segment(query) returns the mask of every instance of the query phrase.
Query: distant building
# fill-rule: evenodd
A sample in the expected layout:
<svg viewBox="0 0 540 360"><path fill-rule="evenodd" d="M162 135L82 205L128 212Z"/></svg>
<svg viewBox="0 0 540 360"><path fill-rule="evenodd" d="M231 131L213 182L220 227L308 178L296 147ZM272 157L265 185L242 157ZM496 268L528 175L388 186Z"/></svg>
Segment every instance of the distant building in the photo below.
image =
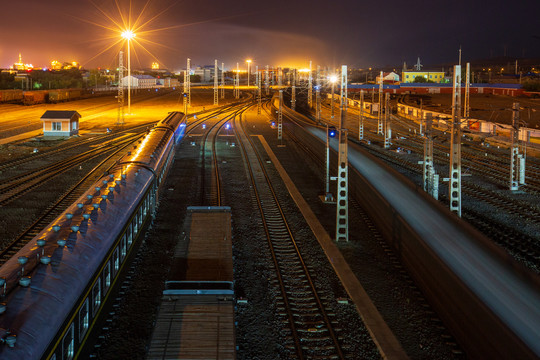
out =
<svg viewBox="0 0 540 360"><path fill-rule="evenodd" d="M43 132L44 136L72 136L78 134L79 126L79 120L82 116L76 111L53 111L49 110L44 113L41 117L41 121L43 121Z"/></svg>
<svg viewBox="0 0 540 360"><path fill-rule="evenodd" d="M12 67L11 68L15 70L29 70L33 69L33 65L31 64L24 64L22 60L22 55L23 54L19 53L19 58L18 62L14 63Z"/></svg>
<svg viewBox="0 0 540 360"><path fill-rule="evenodd" d="M157 80L157 84L158 86L169 87L176 87L180 86L179 80L175 78L160 78L158 79Z"/></svg>
<svg viewBox="0 0 540 360"><path fill-rule="evenodd" d="M418 76L424 77L427 81L431 81L435 83L439 83L444 82L445 76L444 71L419 71L413 70L409 71L402 71L402 83L411 83L415 82L415 78Z"/></svg>
<svg viewBox="0 0 540 360"><path fill-rule="evenodd" d="M156 87L157 83L157 79L149 75L132 75L129 77L127 76L122 79L122 86L127 87L129 82L132 88L151 88Z"/></svg>
<svg viewBox="0 0 540 360"><path fill-rule="evenodd" d="M394 72L384 72L383 75L383 82L390 82L392 83L401 81L399 75ZM380 81L380 76L377 76L376 79L376 83L379 83Z"/></svg>
<svg viewBox="0 0 540 360"><path fill-rule="evenodd" d="M202 67L198 67L193 71L192 75L199 75L201 80L200 81L204 83L205 82L210 82L214 80L214 74L215 70L214 65L206 65ZM221 74L222 70L218 68L218 78Z"/></svg>

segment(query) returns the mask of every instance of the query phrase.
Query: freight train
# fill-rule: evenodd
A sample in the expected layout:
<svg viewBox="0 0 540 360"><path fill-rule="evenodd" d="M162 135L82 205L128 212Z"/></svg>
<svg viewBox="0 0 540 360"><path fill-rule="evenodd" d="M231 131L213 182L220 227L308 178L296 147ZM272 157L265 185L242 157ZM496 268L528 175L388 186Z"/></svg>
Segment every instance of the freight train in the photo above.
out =
<svg viewBox="0 0 540 360"><path fill-rule="evenodd" d="M121 273L142 238L143 229L149 224L158 202L162 182L173 161L176 146L185 133L185 115L175 111L151 129L142 140L73 204L0 268L0 359L42 359L69 360L77 357L88 340Z"/></svg>
<svg viewBox="0 0 540 360"><path fill-rule="evenodd" d="M113 92L99 93L93 94L92 92L88 92L83 89L57 89L55 90L34 90L30 91L14 90L0 90L0 103L14 103L28 105L32 105L46 103L55 103L76 100L84 96L95 96L107 94L108 95L113 94Z"/></svg>

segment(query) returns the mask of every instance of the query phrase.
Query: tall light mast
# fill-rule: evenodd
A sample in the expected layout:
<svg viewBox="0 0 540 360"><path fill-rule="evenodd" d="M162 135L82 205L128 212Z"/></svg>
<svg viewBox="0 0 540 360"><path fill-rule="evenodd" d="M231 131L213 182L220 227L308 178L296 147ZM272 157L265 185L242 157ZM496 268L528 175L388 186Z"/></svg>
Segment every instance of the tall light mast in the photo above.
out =
<svg viewBox="0 0 540 360"><path fill-rule="evenodd" d="M190 69L191 67L190 62L190 58L188 58L187 61L187 100L189 106L191 106L191 92L190 75Z"/></svg>

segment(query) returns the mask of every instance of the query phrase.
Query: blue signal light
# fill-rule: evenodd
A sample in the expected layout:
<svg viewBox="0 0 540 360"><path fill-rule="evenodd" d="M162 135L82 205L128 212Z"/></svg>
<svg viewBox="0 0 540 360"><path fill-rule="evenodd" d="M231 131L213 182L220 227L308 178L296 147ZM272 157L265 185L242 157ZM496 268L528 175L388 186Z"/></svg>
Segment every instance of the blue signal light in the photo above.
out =
<svg viewBox="0 0 540 360"><path fill-rule="evenodd" d="M334 127L329 127L328 130L328 135L330 138L334 138L336 136L337 132L336 128Z"/></svg>

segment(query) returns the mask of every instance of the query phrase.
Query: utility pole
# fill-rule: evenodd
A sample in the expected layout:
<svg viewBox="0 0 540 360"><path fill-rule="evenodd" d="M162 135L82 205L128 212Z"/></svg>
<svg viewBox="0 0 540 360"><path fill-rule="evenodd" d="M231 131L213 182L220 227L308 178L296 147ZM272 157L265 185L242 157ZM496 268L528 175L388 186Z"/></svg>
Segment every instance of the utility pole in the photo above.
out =
<svg viewBox="0 0 540 360"><path fill-rule="evenodd" d="M310 61L309 69L308 86L308 106L311 110L313 104L312 97L312 61Z"/></svg>
<svg viewBox="0 0 540 360"><path fill-rule="evenodd" d="M224 64L222 61L221 79L221 98L224 99L225 97L225 75Z"/></svg>
<svg viewBox="0 0 540 360"><path fill-rule="evenodd" d="M124 68L123 61L123 51L119 51L119 66L118 75L119 79L118 84L118 89L117 98L118 104L117 125L124 125L124 95L123 72ZM128 77L128 81L130 80Z"/></svg>
<svg viewBox="0 0 540 360"><path fill-rule="evenodd" d="M362 89L360 92L360 99L359 118L359 140L363 140L364 136L364 118L363 114L364 104L364 92Z"/></svg>
<svg viewBox="0 0 540 360"><path fill-rule="evenodd" d="M278 140L282 141L282 117L283 97L283 90L280 89L279 92L279 98L278 117Z"/></svg>
<svg viewBox="0 0 540 360"><path fill-rule="evenodd" d="M424 119L423 106L423 99L420 99L420 119L419 123L420 127L419 128L421 136L423 133L423 123Z"/></svg>
<svg viewBox="0 0 540 360"><path fill-rule="evenodd" d="M383 89L383 71L380 72L379 83L379 97L378 102L379 100L378 109L378 134L383 134L383 130L382 109L382 105L383 97L382 99Z"/></svg>
<svg viewBox="0 0 540 360"><path fill-rule="evenodd" d="M219 90L218 87L218 63L217 59L215 59L214 76L214 105L218 105Z"/></svg>
<svg viewBox="0 0 540 360"><path fill-rule="evenodd" d="M339 140L338 161L337 194L336 219L336 242L341 240L348 241L348 183L348 164L347 131L345 127L347 114L347 66L343 64L341 74L341 85L340 108Z"/></svg>
<svg viewBox="0 0 540 360"><path fill-rule="evenodd" d="M461 115L461 66L459 65L454 66L453 85L452 125L450 159L449 190L450 211L455 212L460 218L462 213L461 198Z"/></svg>
<svg viewBox="0 0 540 360"><path fill-rule="evenodd" d="M188 90L189 72L187 68L186 71L184 73L184 87L183 100L184 110L184 114L187 115L188 101Z"/></svg>
<svg viewBox="0 0 540 360"><path fill-rule="evenodd" d="M389 150L390 146L391 131L389 113L390 109L389 108L389 104L390 94L386 92L385 97L385 104L384 125L384 148Z"/></svg>
<svg viewBox="0 0 540 360"><path fill-rule="evenodd" d="M465 119L465 123L467 128L469 127L468 122L470 110L470 63L466 63L466 75L465 94L463 115Z"/></svg>
<svg viewBox="0 0 540 360"><path fill-rule="evenodd" d="M187 61L187 97L188 105L191 106L191 94L190 77L190 69L191 67L190 62L190 58L188 58Z"/></svg>
<svg viewBox="0 0 540 360"><path fill-rule="evenodd" d="M266 95L268 96L269 94L269 76L270 78L269 71L269 65L266 65L265 84Z"/></svg>
<svg viewBox="0 0 540 360"><path fill-rule="evenodd" d="M424 146L424 158L422 162L423 166L423 189L429 194L433 197L438 200L438 189L439 175L435 173L434 165L433 160L433 133L432 129L433 121L431 113L427 113L426 116L425 139Z"/></svg>

